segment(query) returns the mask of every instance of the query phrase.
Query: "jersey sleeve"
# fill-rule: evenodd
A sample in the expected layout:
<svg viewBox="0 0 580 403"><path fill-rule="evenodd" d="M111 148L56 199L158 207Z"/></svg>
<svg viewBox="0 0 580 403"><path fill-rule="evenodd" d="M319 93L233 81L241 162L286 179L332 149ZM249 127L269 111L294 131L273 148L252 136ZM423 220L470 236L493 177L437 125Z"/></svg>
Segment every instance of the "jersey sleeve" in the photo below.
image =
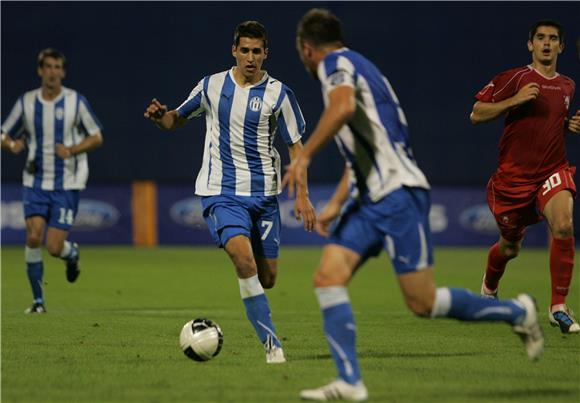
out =
<svg viewBox="0 0 580 403"><path fill-rule="evenodd" d="M293 91L283 85L282 86L281 92L277 103L275 107L275 113L278 130L284 141L288 145L294 144L300 140L304 133L305 129L305 121Z"/></svg>
<svg viewBox="0 0 580 403"><path fill-rule="evenodd" d="M24 130L24 121L23 104L23 100L21 96L14 105L10 113L7 118L3 123L1 129L2 133L6 133L13 138L17 138L21 135Z"/></svg>
<svg viewBox="0 0 580 403"><path fill-rule="evenodd" d="M478 92L474 97L479 101L489 103L499 102L509 98L516 94L519 89L518 85L520 81L517 77L525 70L519 69L503 72L494 77L491 81Z"/></svg>
<svg viewBox="0 0 580 403"><path fill-rule="evenodd" d="M85 97L79 94L78 96L79 98L78 111L79 125L83 128L85 133L89 135L94 135L103 131L103 127L93 111L89 103Z"/></svg>
<svg viewBox="0 0 580 403"><path fill-rule="evenodd" d="M193 118L201 115L205 110L203 101L204 93L204 81L209 79L206 77L197 84L190 93L187 99L176 109L178 116L183 117L189 120Z"/></svg>
<svg viewBox="0 0 580 403"><path fill-rule="evenodd" d="M342 86L347 86L355 88L357 72L353 64L345 57L338 54L330 54L318 65L318 75L323 87L325 93L329 93L337 87Z"/></svg>

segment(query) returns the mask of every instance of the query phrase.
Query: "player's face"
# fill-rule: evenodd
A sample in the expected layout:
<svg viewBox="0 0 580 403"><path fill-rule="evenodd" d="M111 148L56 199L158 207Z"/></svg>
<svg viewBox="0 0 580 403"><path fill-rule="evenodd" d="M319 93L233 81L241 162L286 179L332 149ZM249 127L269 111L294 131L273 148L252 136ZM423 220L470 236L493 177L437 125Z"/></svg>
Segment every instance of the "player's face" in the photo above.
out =
<svg viewBox="0 0 580 403"><path fill-rule="evenodd" d="M38 68L38 74L41 78L42 86L52 89L60 88L62 80L65 76L65 72L62 59L57 59L50 57L45 57L43 61L43 66Z"/></svg>
<svg viewBox="0 0 580 403"><path fill-rule="evenodd" d="M297 38L296 43L297 49L300 59L305 67L307 71L314 79L318 80L317 69L317 64L313 58L313 54L314 50L311 45L303 41L299 38Z"/></svg>
<svg viewBox="0 0 580 403"><path fill-rule="evenodd" d="M531 41L528 41L528 48L532 55L533 60L545 65L551 65L557 60L557 56L563 51L563 45L558 34L558 30L554 27L548 26L539 26Z"/></svg>
<svg viewBox="0 0 580 403"><path fill-rule="evenodd" d="M267 57L268 50L264 47L264 43L263 39L240 37L238 46L232 46L232 54L236 60L238 70L249 82L255 82L261 78L261 68L264 61Z"/></svg>

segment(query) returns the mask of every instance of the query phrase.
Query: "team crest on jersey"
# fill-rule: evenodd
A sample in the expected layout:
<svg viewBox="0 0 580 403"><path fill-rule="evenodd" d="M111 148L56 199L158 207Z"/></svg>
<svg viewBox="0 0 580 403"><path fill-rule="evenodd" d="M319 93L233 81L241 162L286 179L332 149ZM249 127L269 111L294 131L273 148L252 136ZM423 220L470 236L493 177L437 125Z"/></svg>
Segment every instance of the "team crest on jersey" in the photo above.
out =
<svg viewBox="0 0 580 403"><path fill-rule="evenodd" d="M61 107L57 107L55 110L55 118L58 120L62 120L64 117L64 109Z"/></svg>
<svg viewBox="0 0 580 403"><path fill-rule="evenodd" d="M569 111L570 103L570 96L566 95L565 97L564 95L564 103L567 111L568 109Z"/></svg>
<svg viewBox="0 0 580 403"><path fill-rule="evenodd" d="M262 100L260 97L256 96L252 98L251 98L249 102L249 107L253 112L257 112L261 110L262 104Z"/></svg>

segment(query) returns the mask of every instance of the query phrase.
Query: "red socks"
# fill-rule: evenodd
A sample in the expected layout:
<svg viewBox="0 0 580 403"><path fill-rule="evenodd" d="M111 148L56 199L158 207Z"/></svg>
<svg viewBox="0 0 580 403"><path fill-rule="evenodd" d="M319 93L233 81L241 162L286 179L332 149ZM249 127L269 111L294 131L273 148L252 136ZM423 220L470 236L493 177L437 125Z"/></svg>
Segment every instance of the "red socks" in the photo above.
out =
<svg viewBox="0 0 580 403"><path fill-rule="evenodd" d="M488 255L488 259L486 272L485 277L485 285L490 291L494 291L498 288L498 284L500 279L505 271L506 265L510 258L505 257L500 253L499 244L496 242L490 249Z"/></svg>
<svg viewBox="0 0 580 403"><path fill-rule="evenodd" d="M550 266L552 293L551 305L565 304L565 300L568 293L571 281L574 262L575 246L575 238L572 237L564 239L553 239L551 244L550 257Z"/></svg>

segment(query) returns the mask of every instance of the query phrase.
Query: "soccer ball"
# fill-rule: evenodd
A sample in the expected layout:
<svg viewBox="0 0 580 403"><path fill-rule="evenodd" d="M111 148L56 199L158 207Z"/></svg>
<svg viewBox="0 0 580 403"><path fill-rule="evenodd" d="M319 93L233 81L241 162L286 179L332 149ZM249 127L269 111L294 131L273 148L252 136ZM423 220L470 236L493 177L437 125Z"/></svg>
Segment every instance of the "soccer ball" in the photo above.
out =
<svg viewBox="0 0 580 403"><path fill-rule="evenodd" d="M197 318L186 323L181 330L180 339L180 345L185 355L191 359L197 361L207 361L218 355L221 350L223 342L223 334L220 328L216 323L204 318Z"/></svg>

